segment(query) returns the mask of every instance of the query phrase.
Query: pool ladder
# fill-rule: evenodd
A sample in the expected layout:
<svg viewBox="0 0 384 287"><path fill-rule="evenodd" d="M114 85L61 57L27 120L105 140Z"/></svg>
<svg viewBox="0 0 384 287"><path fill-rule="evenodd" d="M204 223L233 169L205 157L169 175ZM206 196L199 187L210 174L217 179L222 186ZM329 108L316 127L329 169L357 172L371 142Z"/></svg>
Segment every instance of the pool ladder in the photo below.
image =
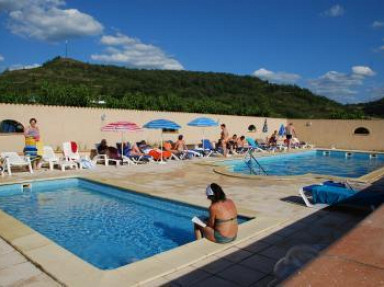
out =
<svg viewBox="0 0 384 287"><path fill-rule="evenodd" d="M375 153L371 153L369 156L370 159L377 159L377 154Z"/></svg>
<svg viewBox="0 0 384 287"><path fill-rule="evenodd" d="M32 184L30 183L22 183L21 186L21 191L24 193L28 193L32 191Z"/></svg>
<svg viewBox="0 0 384 287"><path fill-rule="evenodd" d="M250 172L256 175L260 175L265 174L263 175L268 175L264 168L261 165L258 160L254 157L253 153L254 149L253 151L252 149L248 151L244 159L245 162L250 170ZM252 165L252 161L255 162L258 168L258 170L255 169Z"/></svg>

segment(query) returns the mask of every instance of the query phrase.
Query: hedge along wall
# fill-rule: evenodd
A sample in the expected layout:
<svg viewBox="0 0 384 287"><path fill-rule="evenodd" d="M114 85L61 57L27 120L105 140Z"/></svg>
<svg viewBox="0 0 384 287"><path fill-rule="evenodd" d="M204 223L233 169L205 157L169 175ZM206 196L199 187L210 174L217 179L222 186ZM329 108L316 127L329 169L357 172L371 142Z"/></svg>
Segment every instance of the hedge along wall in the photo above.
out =
<svg viewBox="0 0 384 287"><path fill-rule="evenodd" d="M293 124L297 132L298 137L302 140L307 141L314 144L318 147L344 149L361 150L384 151L384 120L297 120L290 120Z"/></svg>
<svg viewBox="0 0 384 287"><path fill-rule="evenodd" d="M164 134L164 139L176 140L179 133L183 134L188 145L200 143L202 138L203 128L186 126L189 121L201 116L206 116L226 124L230 134L244 135L264 139L272 134L273 130L278 130L281 124L287 124L287 119L233 116L223 115L208 115L189 113L146 111L94 108L85 108L54 106L0 104L0 121L8 119L18 121L26 127L29 125L29 119L33 117L37 119L44 145L49 145L56 149L60 148L65 141L76 141L80 146L80 150L89 150L104 137L111 146L121 139L121 134L110 132L102 132L101 127L111 122L124 120L134 122L141 126L151 120L163 118L174 121L182 127L177 134ZM13 151L22 152L24 145L24 138L22 134L0 134L0 151ZM157 143L160 138L160 131L144 129L141 133L125 133L125 140L133 142L144 139L150 143ZM215 142L220 136L220 127L210 127L204 129L205 137ZM255 125L257 129L255 133L249 133L247 128L250 124ZM265 119L267 119L268 133L263 133L262 129Z"/></svg>

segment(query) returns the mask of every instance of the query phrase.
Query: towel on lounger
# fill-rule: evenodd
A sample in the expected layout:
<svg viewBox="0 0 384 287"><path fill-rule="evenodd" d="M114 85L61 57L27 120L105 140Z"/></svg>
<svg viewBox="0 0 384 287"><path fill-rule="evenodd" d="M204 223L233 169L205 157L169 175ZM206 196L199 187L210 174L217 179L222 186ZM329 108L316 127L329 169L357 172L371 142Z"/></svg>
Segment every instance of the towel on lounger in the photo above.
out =
<svg viewBox="0 0 384 287"><path fill-rule="evenodd" d="M78 151L78 147L76 142L71 141L71 150L74 154L75 153Z"/></svg>

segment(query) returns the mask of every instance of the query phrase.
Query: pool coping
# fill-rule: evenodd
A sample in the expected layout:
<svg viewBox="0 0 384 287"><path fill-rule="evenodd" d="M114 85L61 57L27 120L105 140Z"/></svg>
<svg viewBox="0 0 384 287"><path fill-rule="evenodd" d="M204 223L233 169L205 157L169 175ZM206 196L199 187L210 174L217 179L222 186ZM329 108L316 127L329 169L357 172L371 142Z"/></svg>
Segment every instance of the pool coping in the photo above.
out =
<svg viewBox="0 0 384 287"><path fill-rule="evenodd" d="M288 175L284 176L270 175L267 176L263 175L255 175L247 174L235 173L230 170L228 166L219 166L215 163L219 162L234 160L235 159L225 159L223 160L207 162L201 163L207 165L212 165L214 172L223 175L231 177L244 179L255 180L267 179L273 181L281 181L304 178L310 176L321 179L330 179L338 181L350 181L366 183L370 183L376 180L384 175L384 167L380 168L369 173L361 176L357 178L337 176L332 175L309 173L297 175ZM320 149L304 150L299 150L296 152L315 151L319 150L324 151L339 151L344 152L367 153L384 154L384 152L374 151L350 150L336 149L338 150L333 149L319 148ZM295 153L269 153L260 158L263 158L268 156L275 157L273 156L289 155ZM238 156L236 160L240 159Z"/></svg>
<svg viewBox="0 0 384 287"><path fill-rule="evenodd" d="M232 247L242 241L246 240L252 236L276 227L284 223L287 219L258 216L256 212L239 207L239 214L248 217L257 217L240 225L237 241L226 244L213 243L207 240L198 240L136 262L111 270L102 270L95 267L13 217L0 210L0 236L39 268L62 284L70 286L122 286L142 284L153 279L169 274L219 252ZM39 181L78 178L112 186L124 190L129 190L129 185L123 186L116 184L111 184L105 180L96 180L91 178L75 176L62 177L13 182L7 184L21 184L27 182L31 183ZM132 191L143 194L166 199L166 197L152 194L147 190L134 187ZM171 199L182 203L202 207L202 206L180 197Z"/></svg>

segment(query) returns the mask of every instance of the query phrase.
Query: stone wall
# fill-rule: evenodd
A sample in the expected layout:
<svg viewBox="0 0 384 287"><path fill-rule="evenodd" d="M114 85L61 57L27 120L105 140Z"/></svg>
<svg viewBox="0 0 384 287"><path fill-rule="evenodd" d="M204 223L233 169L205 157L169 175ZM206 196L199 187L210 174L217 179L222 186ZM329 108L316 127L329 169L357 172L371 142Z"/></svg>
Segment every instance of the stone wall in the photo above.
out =
<svg viewBox="0 0 384 287"><path fill-rule="evenodd" d="M102 132L101 127L111 122L124 120L134 122L141 126L151 120L163 118L174 121L182 127L178 132L185 136L187 144L195 144L200 142L203 136L203 128L191 127L186 124L197 117L206 116L218 121L227 125L230 135L234 133L241 135L250 136L254 138L265 138L269 135L282 124L286 124L286 119L280 119L268 118L267 121L269 129L268 133L262 133L262 128L265 118L221 115L206 115L191 113L145 111L114 109L92 108L85 108L53 106L0 104L0 121L7 119L15 120L27 127L30 118L35 117L38 122L44 144L50 145L56 150L61 147L64 141L76 141L80 146L80 150L88 150L94 148L94 144L99 142L103 138L107 139L108 143L112 145L116 142L121 140L121 134L109 132ZM24 145L24 137L20 134L0 134L0 151L15 151L22 152ZM144 139L151 143L155 143L159 141L161 134L159 130L153 130L143 129L143 132L132 133L128 133L124 135L125 140L132 141L136 141ZM204 128L204 135L211 140L218 140L220 132L220 127ZM176 140L178 133L176 134L164 134L162 138L167 139ZM248 133L248 126L252 124L257 127L256 133Z"/></svg>
<svg viewBox="0 0 384 287"><path fill-rule="evenodd" d="M296 120L290 120L293 124L297 132L298 137L303 140L313 144L318 147L344 149L369 150L384 151L384 120ZM369 131L369 135L355 134L355 130L361 127L365 128Z"/></svg>
<svg viewBox="0 0 384 287"><path fill-rule="evenodd" d="M185 136L187 144L196 144L200 142L203 135L213 141L218 139L220 132L220 127L200 128L187 126L187 123L197 117L206 116L218 121L227 125L230 134L244 135L264 139L271 134L274 130L278 130L281 124L287 124L287 119L281 118L269 118L220 115L207 115L192 113L145 111L114 109L65 107L59 106L25 105L0 104L0 121L7 119L15 120L27 127L30 117L37 118L44 144L50 145L55 149L61 148L63 141L76 141L80 146L81 150L89 150L104 137L111 144L121 140L121 134L115 133L102 132L101 127L111 122L123 120L134 122L141 126L151 120L163 118L174 121L182 127L177 134L163 134L164 139L176 140L179 133ZM299 139L313 144L317 147L384 151L384 120L311 120L294 119L290 120L295 126ZM0 151L22 151L24 146L24 137L20 134L0 134ZM155 143L159 141L161 134L159 130L152 130L144 129L140 132L123 134L126 141L136 141L143 139L151 143ZM357 135L353 132L359 127L366 127L369 131L369 135ZM256 133L249 133L247 127L252 124L257 127ZM268 127L268 133L263 133L262 129L265 118L267 119Z"/></svg>

